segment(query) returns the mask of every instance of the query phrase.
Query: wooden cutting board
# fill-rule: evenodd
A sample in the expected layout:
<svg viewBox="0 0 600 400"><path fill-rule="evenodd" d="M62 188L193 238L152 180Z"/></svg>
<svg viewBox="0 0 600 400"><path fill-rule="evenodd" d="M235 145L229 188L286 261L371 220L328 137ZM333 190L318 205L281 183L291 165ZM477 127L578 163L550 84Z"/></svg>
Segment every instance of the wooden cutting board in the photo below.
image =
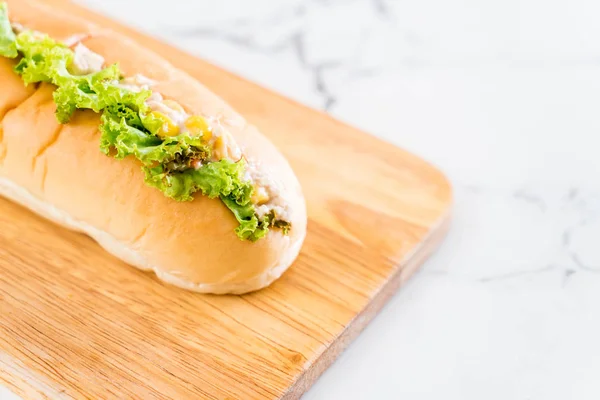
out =
<svg viewBox="0 0 600 400"><path fill-rule="evenodd" d="M399 287L440 243L448 226L452 190L443 174L416 156L277 95L207 63L75 5L71 11L130 35L208 85L263 131L286 154L304 187L309 209L309 233L299 259L283 277L270 288L245 296L215 296L194 294L161 284L155 277L128 266L105 253L91 239L56 226L7 201L0 199L0 383L24 398L284 399L298 399L377 313Z"/></svg>

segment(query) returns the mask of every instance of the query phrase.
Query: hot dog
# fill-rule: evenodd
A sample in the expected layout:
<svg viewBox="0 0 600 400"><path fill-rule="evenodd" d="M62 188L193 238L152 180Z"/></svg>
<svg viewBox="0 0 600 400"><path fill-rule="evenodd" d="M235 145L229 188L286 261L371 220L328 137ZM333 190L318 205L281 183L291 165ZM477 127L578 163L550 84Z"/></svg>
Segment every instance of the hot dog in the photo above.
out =
<svg viewBox="0 0 600 400"><path fill-rule="evenodd" d="M193 291L219 294L232 293L239 294L264 288L280 277L297 257L306 235L306 205L300 184L287 160L270 141L220 98L203 85L162 58L125 37L32 0L12 0L0 3L0 194L63 226L89 235L110 253L125 262L143 270L153 271L161 281Z"/></svg>

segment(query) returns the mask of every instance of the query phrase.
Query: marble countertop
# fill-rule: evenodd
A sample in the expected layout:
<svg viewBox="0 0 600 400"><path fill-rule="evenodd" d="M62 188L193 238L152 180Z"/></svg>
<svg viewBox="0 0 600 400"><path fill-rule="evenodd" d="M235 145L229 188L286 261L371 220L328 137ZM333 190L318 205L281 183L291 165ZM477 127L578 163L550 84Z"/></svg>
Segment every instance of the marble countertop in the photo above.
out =
<svg viewBox="0 0 600 400"><path fill-rule="evenodd" d="M303 398L310 399L580 400L600 398L600 159L597 152L600 145L600 3L591 0L419 1L371 0L228 0L214 1L78 0L256 82L414 152L441 168L454 183L456 203L452 230L442 247Z"/></svg>

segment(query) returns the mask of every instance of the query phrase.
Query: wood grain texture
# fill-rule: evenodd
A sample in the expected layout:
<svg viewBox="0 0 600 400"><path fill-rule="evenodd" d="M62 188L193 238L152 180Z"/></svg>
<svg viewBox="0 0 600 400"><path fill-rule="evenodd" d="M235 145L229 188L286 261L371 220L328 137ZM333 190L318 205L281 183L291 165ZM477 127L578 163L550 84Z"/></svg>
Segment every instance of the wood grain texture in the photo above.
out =
<svg viewBox="0 0 600 400"><path fill-rule="evenodd" d="M298 399L377 313L395 291L437 247L448 227L451 198L451 187L440 172L416 156L291 101L160 42L74 5L71 11L125 33L158 52L206 84L264 132L288 157L304 188L309 209L309 232L300 257L287 273L270 288L244 296L214 296L194 294L162 284L150 274L143 273L112 258L88 237L62 229L7 201L0 199L0 382L25 399L61 398Z"/></svg>

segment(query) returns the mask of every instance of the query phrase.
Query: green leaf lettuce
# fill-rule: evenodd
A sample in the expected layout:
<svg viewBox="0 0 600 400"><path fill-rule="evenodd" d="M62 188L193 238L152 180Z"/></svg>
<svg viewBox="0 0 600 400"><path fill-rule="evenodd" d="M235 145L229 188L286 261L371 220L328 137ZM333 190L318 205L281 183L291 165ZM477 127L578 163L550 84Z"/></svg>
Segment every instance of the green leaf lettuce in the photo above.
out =
<svg viewBox="0 0 600 400"><path fill-rule="evenodd" d="M8 16L8 11L6 3L0 3L0 55L5 57L12 58L16 58L18 55L16 44L16 37L12 29Z"/></svg>

